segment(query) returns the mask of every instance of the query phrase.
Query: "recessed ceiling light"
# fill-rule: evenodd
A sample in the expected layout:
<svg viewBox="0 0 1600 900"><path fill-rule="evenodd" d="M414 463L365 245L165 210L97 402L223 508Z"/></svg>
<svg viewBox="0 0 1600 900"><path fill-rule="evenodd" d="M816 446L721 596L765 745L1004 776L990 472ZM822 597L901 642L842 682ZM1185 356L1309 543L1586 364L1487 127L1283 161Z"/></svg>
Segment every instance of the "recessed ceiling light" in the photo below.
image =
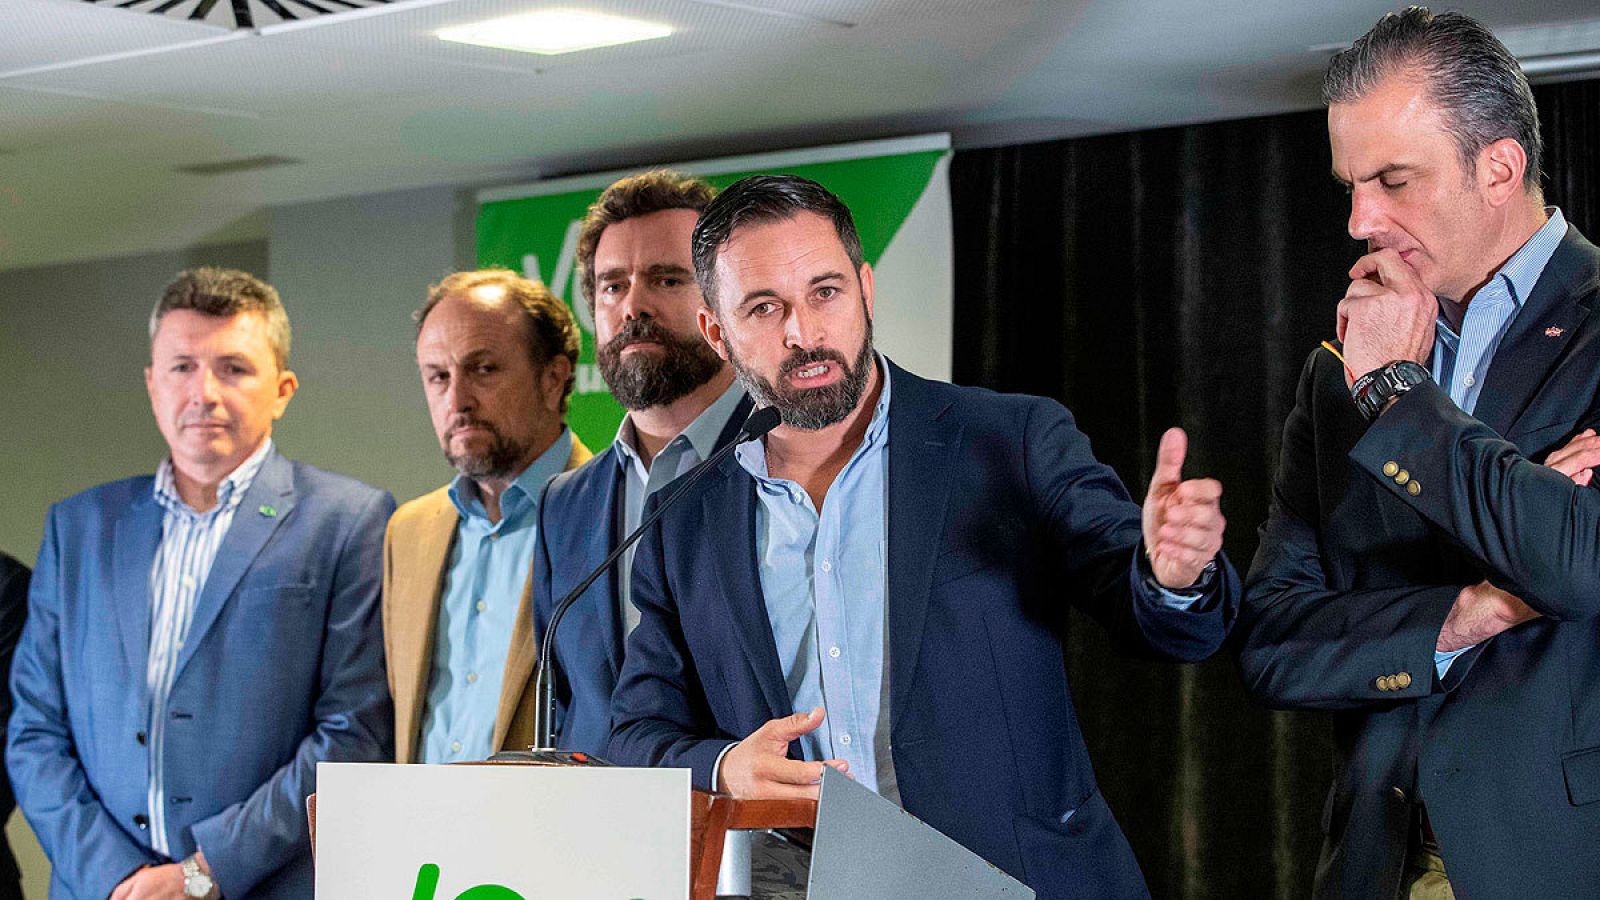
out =
<svg viewBox="0 0 1600 900"><path fill-rule="evenodd" d="M670 26L632 18L572 9L550 9L442 29L435 34L442 40L516 51L552 55L661 38L674 33Z"/></svg>

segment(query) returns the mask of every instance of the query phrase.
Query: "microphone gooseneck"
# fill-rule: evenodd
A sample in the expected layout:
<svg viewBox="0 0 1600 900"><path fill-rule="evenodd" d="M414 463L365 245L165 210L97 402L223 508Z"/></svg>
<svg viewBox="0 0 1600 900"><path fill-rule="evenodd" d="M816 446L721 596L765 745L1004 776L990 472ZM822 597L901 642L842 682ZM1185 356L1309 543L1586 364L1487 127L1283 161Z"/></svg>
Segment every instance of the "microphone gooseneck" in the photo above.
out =
<svg viewBox="0 0 1600 900"><path fill-rule="evenodd" d="M761 438L781 424L781 415L775 407L768 406L754 410L741 427L735 438L684 476L675 481L671 490L637 528L621 541L594 570L555 605L539 646L535 682L534 730L535 745L530 749L535 753L556 754L554 718L555 677L559 670L554 661L555 649L554 635L565 614L586 591L693 485L740 444Z"/></svg>

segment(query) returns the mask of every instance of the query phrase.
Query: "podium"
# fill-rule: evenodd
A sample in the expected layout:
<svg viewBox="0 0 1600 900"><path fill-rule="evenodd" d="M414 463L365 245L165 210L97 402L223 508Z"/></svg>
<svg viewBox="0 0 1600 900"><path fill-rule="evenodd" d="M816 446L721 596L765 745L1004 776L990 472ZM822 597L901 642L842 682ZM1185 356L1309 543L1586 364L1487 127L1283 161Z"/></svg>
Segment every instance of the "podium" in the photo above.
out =
<svg viewBox="0 0 1600 900"><path fill-rule="evenodd" d="M507 764L436 766L320 763L317 793L308 800L319 900L386 898L418 900L532 900L550 897L619 900L713 900L725 833L731 830L810 829L813 848L806 896L812 900L872 897L884 900L928 900L933 897L1032 899L1033 891L890 802L831 769L825 770L819 801L743 800L691 789L688 770L554 767Z"/></svg>

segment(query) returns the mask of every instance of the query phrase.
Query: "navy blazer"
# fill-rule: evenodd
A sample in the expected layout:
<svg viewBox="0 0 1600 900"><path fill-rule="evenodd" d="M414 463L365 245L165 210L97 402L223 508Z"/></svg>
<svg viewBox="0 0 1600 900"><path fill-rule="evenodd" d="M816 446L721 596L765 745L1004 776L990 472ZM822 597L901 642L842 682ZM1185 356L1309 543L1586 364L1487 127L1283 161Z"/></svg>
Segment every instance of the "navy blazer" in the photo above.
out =
<svg viewBox="0 0 1600 900"><path fill-rule="evenodd" d="M1097 787L1072 706L1061 644L1070 602L1094 617L1128 650L1171 660L1199 661L1218 649L1237 613L1239 579L1225 559L1207 596L1191 611L1178 611L1138 591L1135 561L1141 542L1140 511L1112 470L1096 461L1067 409L1052 401L926 381L890 364L893 383L889 423L887 585L891 740L894 764L905 809L1029 885L1043 898L1148 896L1139 866ZM713 765L724 748L774 718L793 713L765 609L755 555L756 482L732 459L698 485L646 536L635 561L633 599L643 619L631 637L615 702L611 759L622 764L690 767L697 787L710 788Z"/></svg>
<svg viewBox="0 0 1600 900"><path fill-rule="evenodd" d="M625 474L614 443L583 466L555 477L546 487L540 506L534 562L533 605L535 628L541 645L554 605L598 566L625 535L621 533L621 507ZM556 681L557 747L604 756L610 732L610 702L621 668L624 650L623 626L618 615L620 591L617 580L620 562L604 573L568 611L559 629L554 663L561 668ZM753 405L747 396L738 403L714 445L719 450L737 435Z"/></svg>
<svg viewBox="0 0 1600 900"><path fill-rule="evenodd" d="M166 711L167 832L174 860L202 848L228 898L307 898L314 883L304 798L314 791L317 762L391 760L393 718L385 679L378 603L384 525L395 504L386 492L285 459L274 451L266 458L238 509L196 602L188 638L179 655ZM142 476L98 486L52 507L30 589L29 613L11 677L15 703L8 736L7 765L19 804L52 863L50 897L101 900L141 865L171 862L152 849L147 815L149 694L146 674L151 622L150 571L162 532L163 510L153 497L153 477Z"/></svg>
<svg viewBox="0 0 1600 900"><path fill-rule="evenodd" d="M1321 825L1326 836L1315 889L1319 898L1401 896L1407 845L1418 801L1424 803L1457 897L1593 897L1600 882L1600 493L1536 462L1600 419L1600 261L1600 252L1570 227L1494 356L1472 418L1431 382L1410 391L1369 427L1354 410L1338 360L1319 349L1308 359L1284 434L1271 508L1249 578L1240 630L1240 666L1253 696L1272 707L1333 710L1336 765ZM1441 684L1435 673L1433 648L1459 589L1487 578L1543 614L1457 657Z"/></svg>

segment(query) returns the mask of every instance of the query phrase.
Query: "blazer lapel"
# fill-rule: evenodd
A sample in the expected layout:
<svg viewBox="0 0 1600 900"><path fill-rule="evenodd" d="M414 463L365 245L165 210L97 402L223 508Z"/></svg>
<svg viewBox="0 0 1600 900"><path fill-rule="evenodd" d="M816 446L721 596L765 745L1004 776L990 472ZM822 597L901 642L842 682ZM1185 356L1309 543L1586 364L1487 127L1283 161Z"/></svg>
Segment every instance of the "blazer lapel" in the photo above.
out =
<svg viewBox="0 0 1600 900"><path fill-rule="evenodd" d="M585 561L583 575L587 575L591 566L604 559L625 535L623 531L622 484L626 474L613 455L610 460L613 470L610 477L601 479L601 491L592 509L611 511L603 528L590 529L586 539L588 546L578 557ZM623 564L620 560L603 573L591 588L592 602L601 632L607 639L607 659L613 684L619 678L624 650L624 633L619 617L620 588L616 578L628 578L629 574L621 570Z"/></svg>
<svg viewBox="0 0 1600 900"><path fill-rule="evenodd" d="M901 720L920 652L935 560L939 550L952 480L950 471L963 434L959 424L940 421L950 405L931 396L925 381L891 364L893 387L891 399L888 455L888 512L887 589L891 692L891 725Z"/></svg>
<svg viewBox="0 0 1600 900"><path fill-rule="evenodd" d="M397 535L394 545L398 568L392 587L398 595L385 601L395 615L395 621L387 626L394 657L388 662L395 672L396 744L399 762L414 762L428 683L440 604L447 573L448 562L459 518L444 489L427 496L431 507L424 511L416 528Z"/></svg>
<svg viewBox="0 0 1600 900"><path fill-rule="evenodd" d="M182 673L243 576L273 534L290 515L295 504L291 464L273 449L268 455L236 510L232 523L222 541L197 601L187 638L180 652L174 678Z"/></svg>
<svg viewBox="0 0 1600 900"><path fill-rule="evenodd" d="M767 720L792 714L792 702L785 683L759 581L755 535L756 499L754 481L730 458L720 463L719 474L723 482L705 494L702 501L702 540L713 544L709 552L699 555L713 566L729 610L730 619L768 708Z"/></svg>
<svg viewBox="0 0 1600 900"><path fill-rule="evenodd" d="M1502 436L1508 436L1519 418L1527 409L1573 337L1590 312L1595 285L1594 252L1571 226L1497 349L1475 412L1477 418Z"/></svg>
<svg viewBox="0 0 1600 900"><path fill-rule="evenodd" d="M143 698L147 691L146 675L149 647L151 611L150 578L163 527L163 511L147 487L141 497L124 510L116 522L113 553L113 614L120 634L129 674Z"/></svg>

